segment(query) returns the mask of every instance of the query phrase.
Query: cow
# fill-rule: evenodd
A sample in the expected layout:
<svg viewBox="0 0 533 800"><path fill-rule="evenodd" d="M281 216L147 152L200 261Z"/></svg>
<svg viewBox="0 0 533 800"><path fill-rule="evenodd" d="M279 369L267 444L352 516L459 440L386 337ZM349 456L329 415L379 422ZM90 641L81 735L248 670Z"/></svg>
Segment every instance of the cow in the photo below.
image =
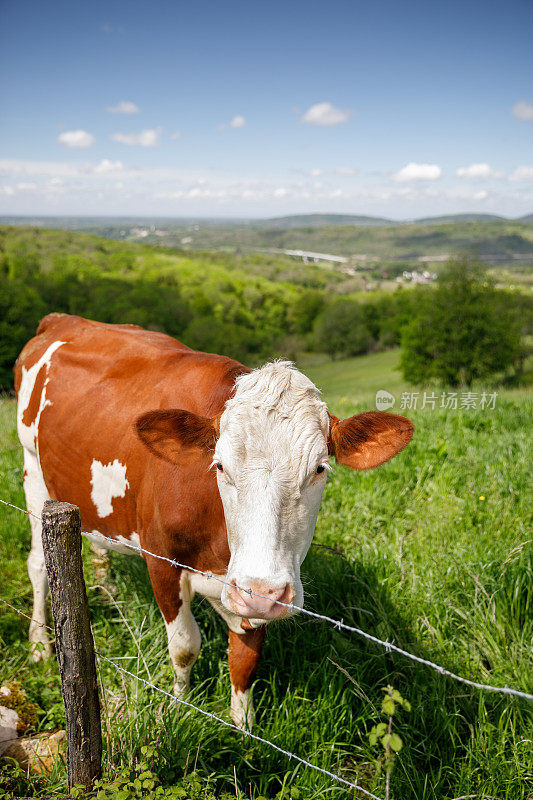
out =
<svg viewBox="0 0 533 800"><path fill-rule="evenodd" d="M167 629L169 653L175 674L174 693L181 697L188 691L190 670L200 650L201 636L190 606L195 592L203 595L228 624L232 719L238 727L251 728L253 720L252 688L268 623L292 615L304 601L299 569L310 547L331 457L357 471L376 467L396 455L412 438L413 424L404 417L374 410L341 420L329 413L315 385L290 362L278 360L252 370L228 357L195 351L167 335L128 324L106 324L56 312L45 317L15 364L15 384L18 400L18 432L24 455L24 487L28 510L39 517L46 499L64 500L79 506L82 525L100 556L104 545L120 552L133 552L131 544L155 555L144 554L152 587ZM35 599L29 635L34 660L51 655L45 627L47 581L41 539L41 520L31 516L32 544L27 566ZM158 555L191 567L178 568ZM98 533L113 540L104 543Z"/></svg>

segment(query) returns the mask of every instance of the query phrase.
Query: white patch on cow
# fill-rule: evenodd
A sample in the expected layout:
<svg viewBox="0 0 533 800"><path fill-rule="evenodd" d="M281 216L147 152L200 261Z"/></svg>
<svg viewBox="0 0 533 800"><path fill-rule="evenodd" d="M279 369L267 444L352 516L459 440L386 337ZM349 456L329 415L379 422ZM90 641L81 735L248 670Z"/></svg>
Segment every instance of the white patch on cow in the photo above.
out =
<svg viewBox="0 0 533 800"><path fill-rule="evenodd" d="M252 687L244 691L237 689L232 685L231 690L231 717L235 725L240 728L250 730L253 726L255 717L252 696Z"/></svg>
<svg viewBox="0 0 533 800"><path fill-rule="evenodd" d="M113 542L103 539L97 530L85 533L87 539L99 549L111 550L122 554L131 555L141 555L137 551L127 546L129 544L140 548L140 540L137 533L133 532L127 537L120 535L113 537Z"/></svg>
<svg viewBox="0 0 533 800"><path fill-rule="evenodd" d="M223 585L220 581L213 577L209 577L196 573L187 573L188 575L190 588L193 593L198 593L207 598L214 599L220 599ZM226 575L217 576L217 577L226 580Z"/></svg>
<svg viewBox="0 0 533 800"><path fill-rule="evenodd" d="M190 673L201 647L201 635L197 624L191 612L190 602L193 593L189 584L189 573L182 572L180 579L180 590L182 603L175 619L165 624L167 632L169 653L175 673L174 694L182 697L188 689Z"/></svg>
<svg viewBox="0 0 533 800"><path fill-rule="evenodd" d="M37 454L34 449L30 450L24 446L24 472L23 483L26 499L26 508L31 514L29 518L32 534L31 550L27 561L28 571L33 590L33 602L32 621L29 628L29 640L31 644L32 656L34 661L49 657L51 653L51 647L47 631L46 601L48 588L48 584L42 542L42 528L40 516L45 502L50 499L42 474Z"/></svg>
<svg viewBox="0 0 533 800"><path fill-rule="evenodd" d="M294 589L294 605L303 605L303 589L300 578L300 567L311 543L327 473L316 474L317 466L327 464L329 423L327 408L314 384L289 362L274 362L237 378L234 396L227 402L220 421L220 435L215 450L215 460L222 464L224 471L216 470L219 490L224 509L231 559L228 568L228 580L246 588L253 583L266 591L284 589L287 584ZM226 608L234 611L224 586L221 597ZM254 611L252 598L249 604Z"/></svg>
<svg viewBox="0 0 533 800"><path fill-rule="evenodd" d="M48 374L53 353L66 342L58 340L52 343L31 368L22 367L21 383L18 394L17 413L17 426L19 439L24 448L31 452L38 453L38 445L37 438L40 419L43 410L52 403L46 397L46 388L49 381ZM47 374L44 384L37 413L33 421L28 425L23 424L23 416L30 402L37 376L44 365L46 368Z"/></svg>
<svg viewBox="0 0 533 800"><path fill-rule="evenodd" d="M124 497L127 489L129 488L129 483L126 477L126 465L121 464L117 459L105 465L101 462L94 459L91 465L91 498L96 508L99 517L104 518L113 513L112 499L119 497Z"/></svg>

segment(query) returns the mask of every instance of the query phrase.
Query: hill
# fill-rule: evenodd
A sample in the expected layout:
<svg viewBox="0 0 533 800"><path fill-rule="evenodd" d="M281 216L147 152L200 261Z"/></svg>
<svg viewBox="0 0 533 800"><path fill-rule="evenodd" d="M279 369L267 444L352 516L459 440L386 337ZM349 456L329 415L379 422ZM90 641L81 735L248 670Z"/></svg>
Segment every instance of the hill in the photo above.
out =
<svg viewBox="0 0 533 800"><path fill-rule="evenodd" d="M456 254L468 250L477 252L487 264L512 266L514 271L533 266L533 215L514 220L488 215L454 215L403 222L365 216L312 214L291 216L262 220L189 219L153 218L42 218L33 220L32 224L44 227L81 231L124 241L139 241L164 247L225 252L235 255L253 252L276 254L288 250L300 250L334 254L349 258L358 266L379 266L390 274L391 265L398 264L415 266L419 261L437 264ZM18 216L11 221L18 225L26 221Z"/></svg>
<svg viewBox="0 0 533 800"><path fill-rule="evenodd" d="M418 225L431 224L446 224L460 222L486 222L497 221L508 222L512 221L502 216L490 214L484 214L464 213L466 214L445 215L433 217L421 218L413 220L413 223Z"/></svg>
<svg viewBox="0 0 533 800"><path fill-rule="evenodd" d="M294 215L255 221L251 222L251 227L260 228L269 228L288 229L304 227L322 227L328 225L358 225L371 227L385 225L391 225L395 223L392 220L384 218L358 215L338 214L310 214L306 215Z"/></svg>
<svg viewBox="0 0 533 800"><path fill-rule="evenodd" d="M475 250L488 264L533 265L533 229L527 223L501 219L445 221L414 223L364 225L351 223L346 220L341 224L319 224L315 218L310 225L296 227L290 222L295 218L287 218L283 221L272 221L272 225L254 223L209 225L198 224L174 233L171 228L158 242L168 245L180 245L191 249L221 250L235 253L252 251L275 252L298 249L347 257L359 265L379 262L385 266L399 262L414 264L422 260L437 263L466 250ZM155 241L157 235L148 233L147 241Z"/></svg>
<svg viewBox="0 0 533 800"><path fill-rule="evenodd" d="M432 217L417 218L410 220L394 220L386 218L360 215L338 214L321 214L293 215L250 222L252 227L268 227L288 229L303 227L318 227L340 225L358 225L369 227L388 225L393 226L407 225L446 224L458 222L473 222L512 221L502 216L489 214L464 213L466 214L445 215Z"/></svg>

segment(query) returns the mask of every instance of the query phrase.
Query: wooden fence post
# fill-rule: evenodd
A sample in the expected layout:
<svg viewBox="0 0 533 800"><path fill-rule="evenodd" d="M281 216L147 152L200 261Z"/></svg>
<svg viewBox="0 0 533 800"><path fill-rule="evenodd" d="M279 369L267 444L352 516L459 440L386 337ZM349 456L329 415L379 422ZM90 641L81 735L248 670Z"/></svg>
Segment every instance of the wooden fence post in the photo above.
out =
<svg viewBox="0 0 533 800"><path fill-rule="evenodd" d="M99 701L95 663L94 644L90 623L87 597L82 568L81 549L81 527L79 509L75 506L64 502L46 501L42 514L42 539L51 597L54 621L56 647L66 719L68 787L78 784L90 787L95 779L101 776L102 743Z"/></svg>

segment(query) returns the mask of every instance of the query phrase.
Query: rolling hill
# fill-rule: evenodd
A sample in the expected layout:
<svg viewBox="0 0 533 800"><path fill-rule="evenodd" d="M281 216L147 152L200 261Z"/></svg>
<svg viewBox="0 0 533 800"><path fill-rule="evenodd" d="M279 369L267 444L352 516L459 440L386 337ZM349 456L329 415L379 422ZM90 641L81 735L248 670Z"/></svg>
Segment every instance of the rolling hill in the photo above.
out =
<svg viewBox="0 0 533 800"><path fill-rule="evenodd" d="M179 249L220 251L234 254L256 252L275 254L288 250L301 250L345 256L360 264L378 262L384 265L395 263L415 264L421 261L438 263L453 255L467 251L475 251L486 263L524 268L533 265L533 214L514 220L487 214L452 215L401 222L368 216L311 214L256 220L144 218L52 218L0 218L0 222L13 225L30 224L42 227L81 231L123 241L136 241Z"/></svg>

